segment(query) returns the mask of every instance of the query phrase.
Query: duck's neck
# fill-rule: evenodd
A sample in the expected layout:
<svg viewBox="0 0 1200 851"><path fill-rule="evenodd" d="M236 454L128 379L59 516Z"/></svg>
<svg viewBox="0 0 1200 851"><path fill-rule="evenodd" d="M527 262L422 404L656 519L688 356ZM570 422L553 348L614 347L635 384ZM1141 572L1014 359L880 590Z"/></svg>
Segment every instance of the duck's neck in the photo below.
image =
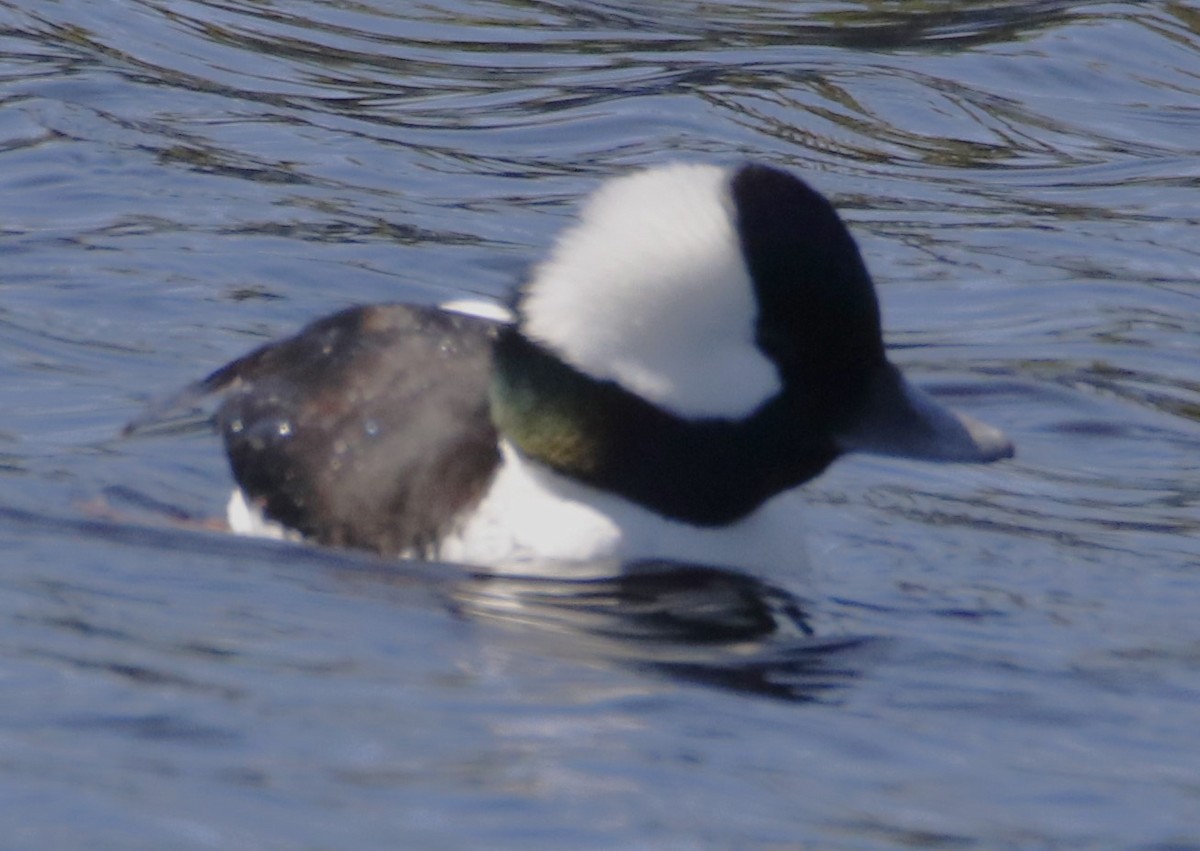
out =
<svg viewBox="0 0 1200 851"><path fill-rule="evenodd" d="M685 419L649 403L612 382L597 380L575 369L512 327L503 331L496 345L491 405L493 418L500 430L523 455L568 478L620 496L671 519L699 526L722 526L745 518L767 499L822 472L838 452L819 427L806 428L807 413L784 396L771 400L746 420Z"/></svg>

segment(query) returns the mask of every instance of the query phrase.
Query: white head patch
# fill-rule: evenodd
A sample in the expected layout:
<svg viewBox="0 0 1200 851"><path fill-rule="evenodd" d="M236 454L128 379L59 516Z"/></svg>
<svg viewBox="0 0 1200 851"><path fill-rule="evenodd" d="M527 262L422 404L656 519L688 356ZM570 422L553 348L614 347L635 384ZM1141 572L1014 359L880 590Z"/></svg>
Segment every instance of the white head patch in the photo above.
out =
<svg viewBox="0 0 1200 851"><path fill-rule="evenodd" d="M546 260L538 266L522 300L525 334L550 347L568 363L595 378L613 380L659 406L685 416L739 418L750 413L782 389L776 368L754 344L754 328L758 310L751 278L743 258L735 224L728 172L716 166L675 164L616 179L604 184L585 204L578 223L561 235Z"/></svg>

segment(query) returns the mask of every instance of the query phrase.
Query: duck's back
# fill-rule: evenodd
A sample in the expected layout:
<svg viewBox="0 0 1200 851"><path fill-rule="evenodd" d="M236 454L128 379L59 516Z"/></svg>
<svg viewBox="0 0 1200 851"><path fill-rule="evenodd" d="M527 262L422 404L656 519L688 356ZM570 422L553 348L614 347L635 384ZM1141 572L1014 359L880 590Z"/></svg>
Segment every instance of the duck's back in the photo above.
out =
<svg viewBox="0 0 1200 851"><path fill-rule="evenodd" d="M383 305L348 309L309 325L295 336L261 348L217 371L204 382L206 390L226 392L217 417L235 478L248 504L269 519L325 544L359 547L387 554L429 554L459 515L481 499L499 460L496 431L489 416L487 392L496 322L418 306Z"/></svg>

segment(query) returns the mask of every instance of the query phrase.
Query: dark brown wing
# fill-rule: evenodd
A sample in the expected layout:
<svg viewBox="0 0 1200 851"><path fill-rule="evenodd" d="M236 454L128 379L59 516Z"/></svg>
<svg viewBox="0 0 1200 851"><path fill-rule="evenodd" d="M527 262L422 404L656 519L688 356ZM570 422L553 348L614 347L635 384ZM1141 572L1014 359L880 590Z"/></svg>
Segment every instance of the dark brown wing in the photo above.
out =
<svg viewBox="0 0 1200 851"><path fill-rule="evenodd" d="M266 516L322 543L363 548L387 554L428 552L461 511L472 506L482 495L498 463L497 433L489 416L488 391L492 345L497 325L489 320L414 306L384 305L349 309L312 323L295 336L265 346L220 369L201 382L200 390L226 392L216 417L234 475L249 499L263 508Z"/></svg>

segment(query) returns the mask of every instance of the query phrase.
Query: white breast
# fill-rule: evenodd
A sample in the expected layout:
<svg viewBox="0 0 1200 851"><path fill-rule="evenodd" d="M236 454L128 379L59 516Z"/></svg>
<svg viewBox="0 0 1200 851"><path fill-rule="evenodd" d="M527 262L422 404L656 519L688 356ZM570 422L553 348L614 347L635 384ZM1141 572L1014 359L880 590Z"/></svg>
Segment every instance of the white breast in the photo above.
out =
<svg viewBox="0 0 1200 851"><path fill-rule="evenodd" d="M522 458L508 443L502 444L503 462L487 495L453 535L444 540L437 555L441 560L484 565L506 572L520 573L553 571L553 562L594 563L598 570L611 569L612 563L646 559L663 559L692 564L739 568L762 575L791 576L808 571L800 519L801 501L795 493L784 493L770 500L743 520L720 528L699 527L661 517L622 498L564 478Z"/></svg>

